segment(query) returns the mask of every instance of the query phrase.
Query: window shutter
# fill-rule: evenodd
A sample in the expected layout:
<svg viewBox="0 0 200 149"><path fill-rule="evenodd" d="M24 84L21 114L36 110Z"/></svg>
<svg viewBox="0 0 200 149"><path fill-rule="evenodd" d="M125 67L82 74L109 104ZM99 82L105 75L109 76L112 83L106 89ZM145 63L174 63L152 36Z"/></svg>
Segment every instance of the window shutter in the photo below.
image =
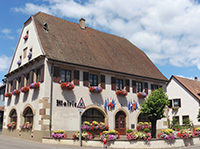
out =
<svg viewBox="0 0 200 149"><path fill-rule="evenodd" d="M125 80L126 91L129 92L130 92L130 80L128 79Z"/></svg>
<svg viewBox="0 0 200 149"><path fill-rule="evenodd" d="M101 86L104 90L105 88L105 75L101 75L100 77L101 81L100 80L101 84Z"/></svg>
<svg viewBox="0 0 200 149"><path fill-rule="evenodd" d="M33 78L34 74L33 76L34 72L33 69L30 73L29 78L29 86L32 82L33 84Z"/></svg>
<svg viewBox="0 0 200 149"><path fill-rule="evenodd" d="M136 93L136 81L133 80L132 83L132 87L133 93Z"/></svg>
<svg viewBox="0 0 200 149"><path fill-rule="evenodd" d="M53 81L59 83L60 81L60 68L58 67L54 67Z"/></svg>
<svg viewBox="0 0 200 149"><path fill-rule="evenodd" d="M116 77L111 77L111 88L112 90L116 90Z"/></svg>
<svg viewBox="0 0 200 149"><path fill-rule="evenodd" d="M148 94L148 83L146 82L144 82L144 85L145 93Z"/></svg>
<svg viewBox="0 0 200 149"><path fill-rule="evenodd" d="M87 72L83 72L83 84L84 86L88 86L89 84L89 73Z"/></svg>
<svg viewBox="0 0 200 149"><path fill-rule="evenodd" d="M44 81L44 75L45 65L43 64L41 68L41 73L40 82L43 83Z"/></svg>
<svg viewBox="0 0 200 149"><path fill-rule="evenodd" d="M170 101L170 103L168 107L171 108L172 108L172 100L168 100Z"/></svg>
<svg viewBox="0 0 200 149"><path fill-rule="evenodd" d="M24 75L22 75L21 78L21 87L24 87Z"/></svg>
<svg viewBox="0 0 200 149"><path fill-rule="evenodd" d="M16 79L14 79L13 82L13 90L17 89L16 88Z"/></svg>
<svg viewBox="0 0 200 149"><path fill-rule="evenodd" d="M79 85L79 71L78 70L74 70L74 85Z"/></svg>
<svg viewBox="0 0 200 149"><path fill-rule="evenodd" d="M179 104L179 107L181 107L181 99L178 100Z"/></svg>

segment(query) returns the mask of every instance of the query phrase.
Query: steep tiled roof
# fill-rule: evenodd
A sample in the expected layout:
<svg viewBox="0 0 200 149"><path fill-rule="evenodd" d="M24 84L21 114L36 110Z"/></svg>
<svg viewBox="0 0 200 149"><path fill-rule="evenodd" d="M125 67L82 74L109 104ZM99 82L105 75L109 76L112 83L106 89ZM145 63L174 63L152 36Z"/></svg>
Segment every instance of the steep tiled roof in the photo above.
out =
<svg viewBox="0 0 200 149"><path fill-rule="evenodd" d="M187 79L182 77L174 76L170 77L173 78L173 77L180 83L192 94L198 99L200 100L200 96L197 94L200 94L200 82L196 80Z"/></svg>
<svg viewBox="0 0 200 149"><path fill-rule="evenodd" d="M74 64L83 65L91 67L96 68L129 74L133 75L146 77L160 80L167 81L166 77L162 74L146 55L146 54L126 39L113 35L98 31L88 27L84 31L80 28L79 24L64 20L44 13L40 12L33 16L34 20L41 44L45 53L48 58ZM43 25L46 21L49 31L47 32L43 29Z"/></svg>

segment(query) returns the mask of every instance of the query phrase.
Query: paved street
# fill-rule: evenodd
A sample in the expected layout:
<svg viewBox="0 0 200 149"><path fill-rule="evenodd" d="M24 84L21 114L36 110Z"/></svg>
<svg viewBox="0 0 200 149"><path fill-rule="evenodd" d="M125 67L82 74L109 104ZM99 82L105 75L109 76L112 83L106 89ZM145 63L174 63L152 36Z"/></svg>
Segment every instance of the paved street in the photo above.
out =
<svg viewBox="0 0 200 149"><path fill-rule="evenodd" d="M46 144L30 141L20 139L12 137L5 136L0 134L0 149L79 149L77 148L86 149L101 149L103 148L95 147L82 147L76 146L62 145L58 145ZM187 149L200 149L200 144L199 146L191 147L187 147ZM178 149L186 149L186 147L181 147L183 148L175 148ZM170 149L172 149L171 147Z"/></svg>

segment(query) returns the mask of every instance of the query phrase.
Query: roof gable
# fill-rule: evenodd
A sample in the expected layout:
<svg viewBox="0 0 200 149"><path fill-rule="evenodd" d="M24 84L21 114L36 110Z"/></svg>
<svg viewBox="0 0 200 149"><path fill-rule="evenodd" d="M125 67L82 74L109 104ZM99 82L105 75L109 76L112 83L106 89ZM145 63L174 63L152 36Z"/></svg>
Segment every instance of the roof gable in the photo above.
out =
<svg viewBox="0 0 200 149"><path fill-rule="evenodd" d="M81 65L108 70L134 75L156 79L164 81L167 81L166 77L162 74L146 55L144 52L139 49L126 39L116 36L102 32L98 31L88 27L83 31L78 24L68 21L67 21L41 12L33 16L39 37L40 40L47 57L53 59L74 64ZM43 24L47 21L49 31L47 33L43 28Z"/></svg>
<svg viewBox="0 0 200 149"><path fill-rule="evenodd" d="M200 96L197 94L200 94L200 82L195 80L188 79L181 77L176 76L172 76L170 79L170 81L173 77L175 79L182 85L193 95L198 99L200 100Z"/></svg>

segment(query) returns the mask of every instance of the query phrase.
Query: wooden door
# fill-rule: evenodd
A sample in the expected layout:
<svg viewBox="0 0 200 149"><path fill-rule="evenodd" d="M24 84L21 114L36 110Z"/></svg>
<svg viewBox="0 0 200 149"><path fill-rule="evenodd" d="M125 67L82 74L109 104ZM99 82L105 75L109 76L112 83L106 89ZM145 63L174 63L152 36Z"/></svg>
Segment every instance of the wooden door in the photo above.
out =
<svg viewBox="0 0 200 149"><path fill-rule="evenodd" d="M126 135L126 116L124 112L121 111L117 113L115 117L115 128L120 134L121 135Z"/></svg>

